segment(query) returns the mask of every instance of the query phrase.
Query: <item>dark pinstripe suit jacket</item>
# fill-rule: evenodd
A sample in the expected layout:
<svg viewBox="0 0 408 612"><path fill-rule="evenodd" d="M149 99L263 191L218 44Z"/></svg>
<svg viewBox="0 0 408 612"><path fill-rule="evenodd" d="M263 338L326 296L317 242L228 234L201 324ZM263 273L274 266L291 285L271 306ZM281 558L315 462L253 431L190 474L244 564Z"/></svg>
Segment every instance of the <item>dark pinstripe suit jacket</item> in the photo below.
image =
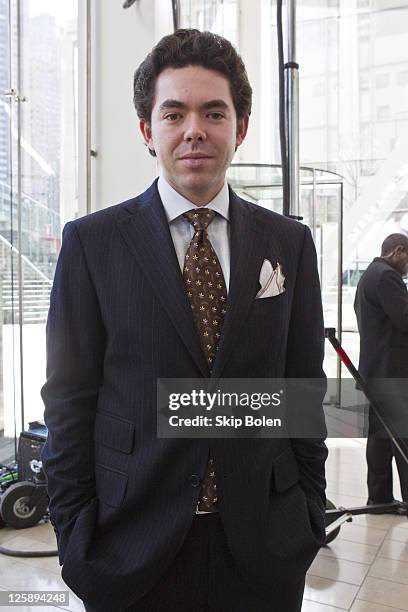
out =
<svg viewBox="0 0 408 612"><path fill-rule="evenodd" d="M48 434L42 457L48 484L51 518L56 531L64 581L88 604L112 611L128 606L152 586L177 552L191 525L199 491L190 475L204 473L210 445L216 464L220 514L235 561L254 589L276 598L278 611L281 589L296 589L324 539L324 467L327 451L323 439L156 439L156 378L161 377L203 377L208 376L156 182L138 197L71 222L66 227L56 272L47 327L47 381L42 390ZM213 377L321 377L324 342L320 290L313 242L308 227L245 201L230 191L231 273L228 307L213 373ZM255 300L263 258L283 264L286 291L279 296ZM323 411L319 401L315 412Z"/></svg>

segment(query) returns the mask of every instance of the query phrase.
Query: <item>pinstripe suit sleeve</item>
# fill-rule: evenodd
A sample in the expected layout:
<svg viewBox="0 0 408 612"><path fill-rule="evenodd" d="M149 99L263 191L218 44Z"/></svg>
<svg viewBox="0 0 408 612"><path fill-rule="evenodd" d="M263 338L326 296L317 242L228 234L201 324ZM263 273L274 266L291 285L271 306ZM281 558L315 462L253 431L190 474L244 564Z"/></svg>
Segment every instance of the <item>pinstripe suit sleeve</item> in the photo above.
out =
<svg viewBox="0 0 408 612"><path fill-rule="evenodd" d="M313 408L314 413L310 416L320 429L325 430L323 409L322 404L326 389L325 376L322 366L324 354L324 330L320 286L318 274L316 253L312 237L308 227L304 225L304 240L298 268L289 330L286 369L286 378L321 379L323 383L318 385ZM301 484L308 498L317 498L318 502L325 504L325 463L328 452L323 437L315 438L292 438L291 443L296 456L301 475Z"/></svg>
<svg viewBox="0 0 408 612"><path fill-rule="evenodd" d="M70 222L64 228L62 246L57 265L51 297L47 326L47 380L41 391L45 407L44 417L48 430L48 435L42 454L43 465L47 481L50 515L57 537L61 564L69 536L79 512L95 495L93 435L98 391L102 375L105 335L97 297L91 278L75 222Z"/></svg>

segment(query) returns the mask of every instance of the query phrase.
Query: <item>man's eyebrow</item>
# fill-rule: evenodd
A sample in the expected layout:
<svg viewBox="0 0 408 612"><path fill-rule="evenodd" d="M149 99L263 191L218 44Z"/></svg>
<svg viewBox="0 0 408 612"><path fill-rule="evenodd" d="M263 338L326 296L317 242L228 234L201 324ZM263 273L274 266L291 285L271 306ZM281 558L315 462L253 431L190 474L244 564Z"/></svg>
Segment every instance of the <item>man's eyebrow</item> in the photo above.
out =
<svg viewBox="0 0 408 612"><path fill-rule="evenodd" d="M205 111L206 110L216 107L217 108L221 108L226 110L228 109L228 105L224 100L220 99L214 99L216 100L211 100L203 104L202 107Z"/></svg>
<svg viewBox="0 0 408 612"><path fill-rule="evenodd" d="M166 109L173 108L185 108L185 104L182 102L178 100L172 99L166 99L160 104L159 108L159 112Z"/></svg>
<svg viewBox="0 0 408 612"><path fill-rule="evenodd" d="M176 108L179 109L184 109L188 106L179 100L173 99L166 99L160 104L159 108L159 112L162 112L163 110ZM221 99L216 99L208 101L202 104L201 107L204 110L215 108L220 108L226 110L229 108L227 103Z"/></svg>

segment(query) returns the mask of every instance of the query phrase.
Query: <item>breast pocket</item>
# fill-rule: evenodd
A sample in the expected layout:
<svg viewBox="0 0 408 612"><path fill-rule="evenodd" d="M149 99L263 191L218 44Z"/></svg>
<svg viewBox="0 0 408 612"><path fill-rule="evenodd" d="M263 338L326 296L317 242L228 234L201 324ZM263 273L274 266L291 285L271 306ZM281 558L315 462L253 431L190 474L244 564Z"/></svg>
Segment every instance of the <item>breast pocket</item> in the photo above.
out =
<svg viewBox="0 0 408 612"><path fill-rule="evenodd" d="M272 312L274 309L287 308L287 293L286 291L282 293L274 296L261 298L255 298L253 303L252 310L256 312L260 312L264 311L268 312Z"/></svg>
<svg viewBox="0 0 408 612"><path fill-rule="evenodd" d="M287 291L272 297L254 299L253 301L248 320L248 325L252 333L256 330L260 330L268 336L268 341L270 341L270 334L273 333L275 338L286 329L288 324L289 312Z"/></svg>

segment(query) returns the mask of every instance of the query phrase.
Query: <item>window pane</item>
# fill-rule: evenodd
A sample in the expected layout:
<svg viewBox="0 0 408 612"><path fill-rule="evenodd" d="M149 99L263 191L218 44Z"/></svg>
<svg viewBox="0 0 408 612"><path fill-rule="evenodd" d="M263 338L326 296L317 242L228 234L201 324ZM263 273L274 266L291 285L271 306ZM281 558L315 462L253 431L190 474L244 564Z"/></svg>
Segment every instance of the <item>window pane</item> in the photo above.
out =
<svg viewBox="0 0 408 612"><path fill-rule="evenodd" d="M12 160L12 151L15 146L12 135L12 123L15 117L13 96L3 94L11 89L11 69L12 59L9 43L11 29L10 24L11 17L8 0L0 0L0 168L0 307L0 461L14 458L14 418L18 388L18 381L15 376L19 360L18 339L17 329L12 324L14 312L18 311L18 288L17 261L12 246L18 242L16 208L13 203Z"/></svg>
<svg viewBox="0 0 408 612"><path fill-rule="evenodd" d="M8 23L8 0L0 0L0 50L10 59L0 68L0 89L17 88L18 79L17 50L19 41L21 50L20 95L25 100L20 103L21 112L20 119L21 138L20 157L17 148L17 115L8 131L4 101L0 108L0 202L2 206L0 237L13 242L14 249L1 254L3 284L13 282L15 287L21 287L21 310L19 310L18 291L14 290L14 297L9 304L7 290L3 289L2 315L4 375L3 387L4 401L5 440L10 440L22 430L28 427L28 423L43 418L43 405L40 394L41 387L45 381L45 328L51 288L61 241L61 231L65 222L78 216L78 171L77 32L78 0L65 0L59 3L48 0L21 0L20 5L20 29L15 20L17 3L12 0L11 36L3 25ZM21 243L16 240L16 221L18 208L21 215ZM21 330L22 342L22 370L16 351ZM13 98L11 113L16 112L17 102ZM0 448L0 461L8 458ZM10 66L7 75L4 66ZM24 423L21 415L24 408Z"/></svg>
<svg viewBox="0 0 408 612"><path fill-rule="evenodd" d="M22 67L24 94L27 99L23 111L22 130L25 143L22 153L22 177L24 234L25 238L23 252L27 259L24 269L24 324L23 333L25 418L26 424L43 416L43 405L39 391L45 380L45 326L51 286L60 245L61 230L65 220L75 218L78 208L77 181L77 106L76 99L77 1L65 0L61 3L42 0L30 0L23 13L23 63Z"/></svg>
<svg viewBox="0 0 408 612"><path fill-rule="evenodd" d="M354 271L361 272L379 251L382 240L392 232L404 231L401 225L401 213L406 209L408 198L406 155L408 144L408 74L407 41L408 3L395 0L384 1L366 0L297 0L297 59L300 65L300 164L334 171L344 177L344 216L343 265L351 277ZM280 164L276 26L276 0L262 0L258 3L240 2L236 0L241 26L236 40L254 86L254 111L251 117L248 138L241 150L240 162ZM355 363L358 356L358 338L354 314L344 309L343 323L352 332L342 338L345 346ZM180 0L189 19L188 27L198 26L198 5L209 14L224 3ZM256 36L245 46L245 26L252 14L256 14ZM325 266L327 278L337 279L338 272L335 259ZM332 204L327 200L327 221L333 218ZM323 254L331 245L323 243ZM218 32L228 37L226 29ZM261 7L257 14L254 7Z"/></svg>

